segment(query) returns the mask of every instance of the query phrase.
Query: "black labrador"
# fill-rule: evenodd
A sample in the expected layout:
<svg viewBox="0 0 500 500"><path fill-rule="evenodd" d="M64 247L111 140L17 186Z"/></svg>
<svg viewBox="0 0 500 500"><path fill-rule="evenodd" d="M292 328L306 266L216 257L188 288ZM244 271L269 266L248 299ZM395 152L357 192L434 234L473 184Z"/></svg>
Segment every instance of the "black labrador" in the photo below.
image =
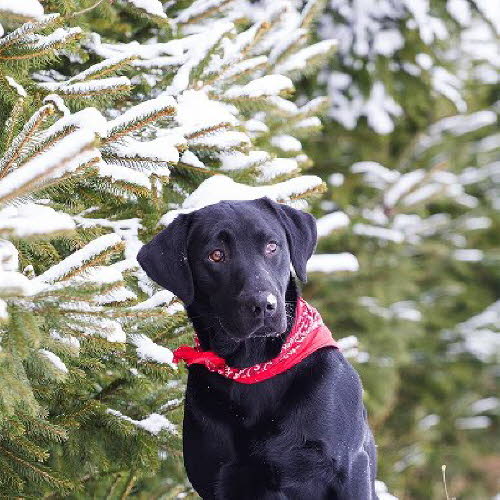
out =
<svg viewBox="0 0 500 500"><path fill-rule="evenodd" d="M253 500L282 499L341 499L364 500L375 499L376 452L362 399L362 387L356 371L336 348L321 348L284 373L256 384L242 384L207 370L204 366L194 364L189 367L183 431L184 459L188 476L195 489L203 499ZM230 366L241 368L264 362L277 356L291 328L299 292L290 271L292 264L298 278L304 282L306 278L306 264L316 246L316 224L311 215L265 198L249 201L224 201L178 217L139 252L138 261L150 278L178 296L185 304L203 350L210 350L224 358ZM270 293L277 299L268 301Z"/></svg>

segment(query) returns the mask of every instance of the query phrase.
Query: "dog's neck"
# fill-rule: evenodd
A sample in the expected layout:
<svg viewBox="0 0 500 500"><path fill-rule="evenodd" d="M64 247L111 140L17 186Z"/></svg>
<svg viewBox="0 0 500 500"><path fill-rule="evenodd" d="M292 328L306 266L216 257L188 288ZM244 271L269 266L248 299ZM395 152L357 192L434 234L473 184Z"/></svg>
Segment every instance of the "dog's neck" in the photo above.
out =
<svg viewBox="0 0 500 500"><path fill-rule="evenodd" d="M210 350L226 360L228 365L237 368L243 368L268 361L278 355L292 327L295 316L296 303L299 296L299 291L294 278L290 277L285 296L285 302L287 321L287 328L284 333L276 337L252 337L242 341L235 341L229 338L220 325L219 321L214 321L214 315L207 301L197 297L193 303L187 308L188 315L192 322L203 350Z"/></svg>

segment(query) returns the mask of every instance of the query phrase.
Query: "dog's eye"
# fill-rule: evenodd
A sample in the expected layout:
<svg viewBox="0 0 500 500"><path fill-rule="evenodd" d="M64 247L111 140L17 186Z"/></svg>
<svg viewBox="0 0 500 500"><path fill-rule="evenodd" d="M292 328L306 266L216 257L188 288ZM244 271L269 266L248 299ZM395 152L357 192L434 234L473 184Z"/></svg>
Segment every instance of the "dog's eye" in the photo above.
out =
<svg viewBox="0 0 500 500"><path fill-rule="evenodd" d="M266 245L266 249L265 250L266 254L272 254L276 252L278 247L277 243L273 241L271 241Z"/></svg>
<svg viewBox="0 0 500 500"><path fill-rule="evenodd" d="M214 249L209 255L209 259L214 262L220 262L224 261L225 256L223 250L219 249Z"/></svg>

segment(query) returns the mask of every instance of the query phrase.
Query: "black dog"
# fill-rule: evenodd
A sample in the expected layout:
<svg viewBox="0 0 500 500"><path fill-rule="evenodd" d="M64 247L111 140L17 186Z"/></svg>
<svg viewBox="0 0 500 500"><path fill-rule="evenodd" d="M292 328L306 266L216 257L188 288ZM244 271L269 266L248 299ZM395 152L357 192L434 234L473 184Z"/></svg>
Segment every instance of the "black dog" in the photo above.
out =
<svg viewBox="0 0 500 500"><path fill-rule="evenodd" d="M318 350L286 372L256 384L243 384L209 371L205 366L194 364L189 367L183 432L185 464L189 480L203 499L251 500L278 499L345 499L360 500L377 499L374 489L376 457L372 434L367 424L360 381L356 372L337 349L326 347ZM313 216L262 197L258 200L221 202L178 217L139 252L138 259L148 276L184 301L203 350L212 351L224 358L231 367L243 368L267 361L277 356L292 326L298 291L290 270L291 263L300 281L306 281L306 264L316 246L316 226Z"/></svg>

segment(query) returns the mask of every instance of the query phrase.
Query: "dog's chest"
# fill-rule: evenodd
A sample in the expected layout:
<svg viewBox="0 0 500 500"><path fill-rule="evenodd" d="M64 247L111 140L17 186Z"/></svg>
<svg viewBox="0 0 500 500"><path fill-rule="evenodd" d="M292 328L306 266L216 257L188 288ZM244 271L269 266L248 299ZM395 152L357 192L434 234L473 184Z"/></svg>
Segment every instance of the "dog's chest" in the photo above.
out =
<svg viewBox="0 0 500 500"><path fill-rule="evenodd" d="M271 384L265 384L240 385L231 387L227 394L227 406L228 414L232 416L235 422L240 426L247 429L265 422L271 422L276 420L280 412L283 398L283 392L282 387Z"/></svg>

